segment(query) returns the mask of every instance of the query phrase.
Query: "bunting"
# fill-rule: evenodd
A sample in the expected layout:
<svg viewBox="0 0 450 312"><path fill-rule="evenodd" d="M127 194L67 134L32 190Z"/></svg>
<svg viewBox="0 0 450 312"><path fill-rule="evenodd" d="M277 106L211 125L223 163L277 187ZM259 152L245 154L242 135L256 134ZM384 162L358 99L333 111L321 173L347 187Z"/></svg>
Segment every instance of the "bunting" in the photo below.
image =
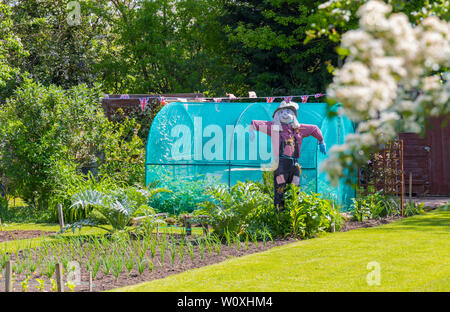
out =
<svg viewBox="0 0 450 312"><path fill-rule="evenodd" d="M167 103L166 99L163 97L159 97L158 100L160 101L161 105L166 105Z"/></svg>
<svg viewBox="0 0 450 312"><path fill-rule="evenodd" d="M292 100L293 96L286 96L285 95L284 100L286 103L290 103Z"/></svg>
<svg viewBox="0 0 450 312"><path fill-rule="evenodd" d="M130 96L127 94L122 94L120 97L120 99L130 99Z"/></svg>
<svg viewBox="0 0 450 312"><path fill-rule="evenodd" d="M230 94L226 93L226 95L229 99L233 100L237 99L235 95L234 94Z"/></svg>
<svg viewBox="0 0 450 312"><path fill-rule="evenodd" d="M302 103L307 103L309 96L307 95L303 95L302 97L301 95Z"/></svg>
<svg viewBox="0 0 450 312"><path fill-rule="evenodd" d="M142 112L144 111L146 106L149 102L149 98L147 97L143 98L139 98L140 103L142 111Z"/></svg>
<svg viewBox="0 0 450 312"><path fill-rule="evenodd" d="M220 103L222 100L222 98L215 98L213 99L215 103Z"/></svg>
<svg viewBox="0 0 450 312"><path fill-rule="evenodd" d="M275 97L267 97L266 99L267 103L273 103L275 99Z"/></svg>
<svg viewBox="0 0 450 312"><path fill-rule="evenodd" d="M314 95L316 96L315 97L316 99L322 97L323 96L322 93L318 93Z"/></svg>

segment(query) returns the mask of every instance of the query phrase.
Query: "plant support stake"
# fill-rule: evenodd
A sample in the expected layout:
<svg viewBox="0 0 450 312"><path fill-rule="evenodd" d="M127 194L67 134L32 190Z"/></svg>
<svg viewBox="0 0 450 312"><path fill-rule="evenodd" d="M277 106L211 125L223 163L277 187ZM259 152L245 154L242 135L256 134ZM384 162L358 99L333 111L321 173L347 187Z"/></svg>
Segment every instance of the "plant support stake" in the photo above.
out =
<svg viewBox="0 0 450 312"><path fill-rule="evenodd" d="M57 288L57 292L64 292L63 275L63 267L62 263L57 263L56 270L56 278Z"/></svg>
<svg viewBox="0 0 450 312"><path fill-rule="evenodd" d="M8 292L12 292L13 288L12 281L12 261L7 261L6 263L5 282L5 291Z"/></svg>
<svg viewBox="0 0 450 312"><path fill-rule="evenodd" d="M58 204L58 213L59 219L60 231L62 232L64 228L64 218L62 209L62 205L60 204Z"/></svg>

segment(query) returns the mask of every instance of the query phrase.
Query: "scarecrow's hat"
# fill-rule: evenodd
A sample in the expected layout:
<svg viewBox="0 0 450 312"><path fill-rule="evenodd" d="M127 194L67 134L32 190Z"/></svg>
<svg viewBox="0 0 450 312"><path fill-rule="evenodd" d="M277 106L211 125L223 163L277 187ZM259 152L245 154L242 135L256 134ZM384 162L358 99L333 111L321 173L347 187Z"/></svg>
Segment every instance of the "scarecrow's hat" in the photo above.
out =
<svg viewBox="0 0 450 312"><path fill-rule="evenodd" d="M282 109L290 109L294 112L296 117L297 117L297 111L299 107L299 105L295 102L289 101L291 102L282 101L279 107L274 111L273 116L274 117L277 111L281 110Z"/></svg>

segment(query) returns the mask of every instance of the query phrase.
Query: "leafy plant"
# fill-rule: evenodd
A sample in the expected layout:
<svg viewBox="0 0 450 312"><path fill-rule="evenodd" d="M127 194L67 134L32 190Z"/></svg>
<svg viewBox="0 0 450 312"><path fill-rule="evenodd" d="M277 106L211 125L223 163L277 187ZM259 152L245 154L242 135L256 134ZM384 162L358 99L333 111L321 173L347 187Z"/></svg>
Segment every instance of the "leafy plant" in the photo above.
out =
<svg viewBox="0 0 450 312"><path fill-rule="evenodd" d="M20 283L22 288L23 293L24 292L27 292L29 286L29 282L30 276L27 277L27 278Z"/></svg>
<svg viewBox="0 0 450 312"><path fill-rule="evenodd" d="M85 210L86 214L94 209L100 213L108 222L112 227L113 231L124 230L137 211L143 211L143 207L148 200L157 194L163 192L168 192L168 190L159 188L149 190L131 187L102 192L90 189L81 190L72 197L72 208ZM73 225L69 225L66 229L75 227L80 227L84 225L96 226L109 231L108 229L95 223L87 219Z"/></svg>
<svg viewBox="0 0 450 312"><path fill-rule="evenodd" d="M187 242L186 246L187 248L187 250L191 260L191 262L194 262L194 247L192 243L191 242Z"/></svg>
<svg viewBox="0 0 450 312"><path fill-rule="evenodd" d="M415 215L424 213L424 203L420 203L420 204L413 202L409 203L406 203L404 207L404 215L405 217L409 217Z"/></svg>
<svg viewBox="0 0 450 312"><path fill-rule="evenodd" d="M311 238L315 236L320 232L330 230L333 223L340 216L339 212L335 209L334 210L331 202L320 197L320 195L315 193L309 194L300 191L299 187L291 184L286 193L286 199L285 204L290 214L293 234L306 238Z"/></svg>
<svg viewBox="0 0 450 312"><path fill-rule="evenodd" d="M129 255L125 261L125 266L127 270L129 275L131 275L132 270L134 266L134 261L133 257L130 256ZM140 263L139 261L138 264Z"/></svg>
<svg viewBox="0 0 450 312"><path fill-rule="evenodd" d="M46 283L44 279L38 279L40 278L36 279L36 281L38 284L34 286L39 290L39 292L43 292L45 287L45 283Z"/></svg>
<svg viewBox="0 0 450 312"><path fill-rule="evenodd" d="M70 292L74 292L76 285L76 284L71 281L67 281L67 283L65 284L68 288Z"/></svg>
<svg viewBox="0 0 450 312"><path fill-rule="evenodd" d="M193 179L185 179L175 178L167 173L166 174L162 173L158 186L171 191L170 193L161 194L158 196L151 199L149 203L150 205L160 212L166 212L172 214L177 215L183 212L187 212L190 213L197 209L199 204L208 199L208 195L205 191L212 183L211 181L207 181L200 176Z"/></svg>
<svg viewBox="0 0 450 312"><path fill-rule="evenodd" d="M50 278L51 289L53 292L57 292L58 289L56 280Z"/></svg>
<svg viewBox="0 0 450 312"><path fill-rule="evenodd" d="M252 210L257 209L262 206L266 206L273 201L267 194L261 193L259 188L254 183L250 182L247 183L239 182L230 189L224 185L219 185L209 189L208 193L213 199L200 204L204 209L197 212L208 216L208 223L213 227L214 231L217 235L224 236L227 231L235 233L241 232L245 224L246 218Z"/></svg>
<svg viewBox="0 0 450 312"><path fill-rule="evenodd" d="M108 255L102 259L102 270L105 275L108 275L111 269L112 265L114 261L114 256L112 255Z"/></svg>
<svg viewBox="0 0 450 312"><path fill-rule="evenodd" d="M99 270L101 266L102 262L101 260L97 258L94 262L93 266L92 267L92 278L95 279Z"/></svg>
<svg viewBox="0 0 450 312"><path fill-rule="evenodd" d="M140 258L137 263L137 268L140 275L142 275L145 269L146 265L146 263L145 258Z"/></svg>
<svg viewBox="0 0 450 312"><path fill-rule="evenodd" d="M354 199L352 199L353 203L351 207L353 210L353 216L355 220L360 221L364 221L368 219L375 219L395 215L400 213L400 208L398 203L393 197L389 196L383 196L380 191L376 193L371 194Z"/></svg>
<svg viewBox="0 0 450 312"><path fill-rule="evenodd" d="M56 262L52 259L51 259L47 261L45 267L45 275L50 279L53 275L55 271L56 267Z"/></svg>
<svg viewBox="0 0 450 312"><path fill-rule="evenodd" d="M118 280L119 276L122 271L124 263L124 260L122 256L116 255L115 258L113 265L113 275L116 281Z"/></svg>
<svg viewBox="0 0 450 312"><path fill-rule="evenodd" d="M204 259L204 255L205 247L204 242L202 238L197 238L196 241L198 247L200 252L200 256L202 260Z"/></svg>

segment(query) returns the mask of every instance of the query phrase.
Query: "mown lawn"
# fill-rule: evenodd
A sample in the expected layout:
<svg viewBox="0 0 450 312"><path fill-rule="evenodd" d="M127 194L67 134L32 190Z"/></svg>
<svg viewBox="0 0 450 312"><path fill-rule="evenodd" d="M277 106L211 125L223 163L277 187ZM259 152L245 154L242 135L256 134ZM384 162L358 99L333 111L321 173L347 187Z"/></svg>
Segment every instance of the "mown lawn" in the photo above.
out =
<svg viewBox="0 0 450 312"><path fill-rule="evenodd" d="M240 258L231 259L221 263L189 271L162 279L114 290L115 291L210 291L214 292L235 291L281 291L285 292L298 291L450 291L450 211L441 209L423 215L412 217L380 227L354 230L349 232L328 234L318 238L298 242ZM367 277L373 276L375 267L368 267L369 263L379 263L379 286L376 279L368 279L376 284L368 285Z"/></svg>

